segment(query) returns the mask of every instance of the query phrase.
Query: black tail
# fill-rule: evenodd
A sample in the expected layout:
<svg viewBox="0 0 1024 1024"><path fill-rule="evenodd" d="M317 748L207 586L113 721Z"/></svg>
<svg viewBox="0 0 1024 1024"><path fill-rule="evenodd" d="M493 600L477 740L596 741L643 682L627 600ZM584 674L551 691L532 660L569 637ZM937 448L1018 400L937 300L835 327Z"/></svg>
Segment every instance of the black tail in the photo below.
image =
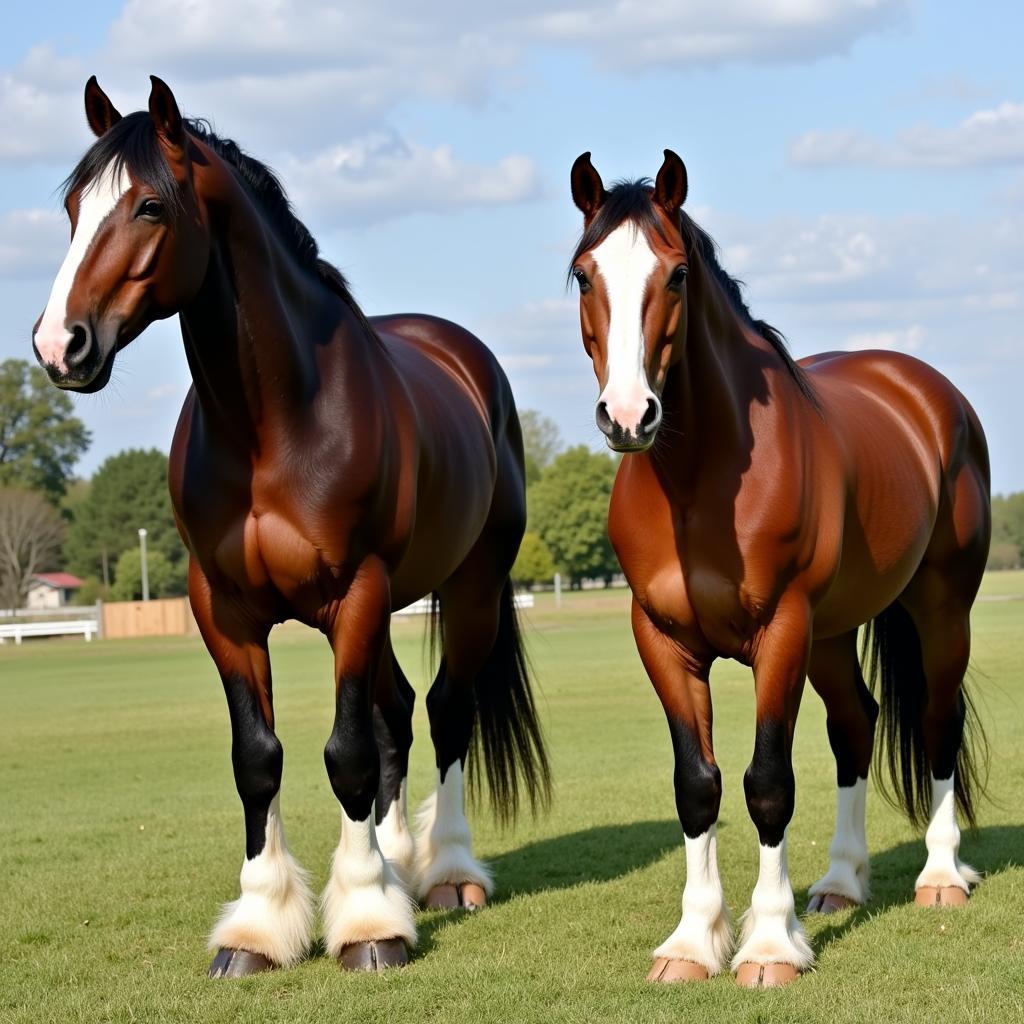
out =
<svg viewBox="0 0 1024 1024"><path fill-rule="evenodd" d="M914 825L927 824L931 810L930 768L925 748L923 722L928 696L919 635L910 615L899 603L893 603L865 627L860 658L871 689L879 697L881 734L876 745L874 772L888 801L905 811ZM983 729L965 687L960 687L959 712L963 730L955 768L955 795L958 808L964 820L973 827L976 823L976 802L983 790L988 748Z"/></svg>
<svg viewBox="0 0 1024 1024"><path fill-rule="evenodd" d="M505 583L501 594L498 632L494 646L478 677L475 689L477 716L468 762L468 792L472 802L479 803L485 777L493 811L498 822L504 825L512 823L517 816L520 804L520 789L523 784L533 815L548 808L551 797L551 773L545 745L532 694L527 657L522 646L511 581ZM442 628L435 595L431 620L431 650L435 651Z"/></svg>

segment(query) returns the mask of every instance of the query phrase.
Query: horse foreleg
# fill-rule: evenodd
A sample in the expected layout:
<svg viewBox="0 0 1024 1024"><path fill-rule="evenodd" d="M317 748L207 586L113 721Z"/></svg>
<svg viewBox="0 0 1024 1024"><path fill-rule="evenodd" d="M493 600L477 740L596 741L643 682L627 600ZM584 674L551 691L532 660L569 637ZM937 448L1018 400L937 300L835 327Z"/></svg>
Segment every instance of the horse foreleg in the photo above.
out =
<svg viewBox="0 0 1024 1024"><path fill-rule="evenodd" d="M210 947L218 951L209 971L211 977L236 977L280 966L293 966L308 949L312 924L312 899L306 874L287 849L279 805L283 752L274 730L270 666L264 627L241 621L232 602L218 602L194 563L190 571L190 596L200 630L221 675L228 704L232 733L232 760L236 785L245 812L246 856L240 875L241 896L226 905L210 936Z"/></svg>
<svg viewBox="0 0 1024 1024"><path fill-rule="evenodd" d="M375 807L377 839L384 857L393 863L407 889L412 886L414 874L414 844L407 817L407 784L409 751L412 741L412 718L415 694L395 657L389 640L381 665L374 697L373 720L380 761L380 778Z"/></svg>
<svg viewBox="0 0 1024 1024"><path fill-rule="evenodd" d="M748 811L757 830L760 844L758 879L752 895L751 906L743 921L741 943L732 963L738 982L753 988L789 983L813 963L814 956L796 917L786 855L786 832L795 805L795 782L792 767L792 745L795 723L807 667L810 644L810 614L805 602L797 598L781 604L757 646L754 661L757 715L757 727L753 758L745 774L744 785Z"/></svg>
<svg viewBox="0 0 1024 1024"><path fill-rule="evenodd" d="M664 707L672 739L675 762L674 782L677 811L683 830L686 855L686 875L680 923L669 937L654 951L655 962L648 979L663 982L700 980L720 972L727 963L732 940L731 927L718 870L716 827L721 797L721 776L714 759L712 743L712 712L707 673L710 665L696 665L670 638L661 633L634 599L632 615L634 634L641 658Z"/></svg>
<svg viewBox="0 0 1024 1024"><path fill-rule="evenodd" d="M375 831L374 804L380 786L380 760L374 729L373 690L386 644L390 610L389 581L385 565L372 556L359 568L333 624L331 638L335 654L336 700L335 723L324 753L329 779L341 806L341 836L332 860L330 876L323 898L324 926L326 948L347 969L377 970L408 962L408 947L417 941L412 905L396 866L382 854Z"/></svg>

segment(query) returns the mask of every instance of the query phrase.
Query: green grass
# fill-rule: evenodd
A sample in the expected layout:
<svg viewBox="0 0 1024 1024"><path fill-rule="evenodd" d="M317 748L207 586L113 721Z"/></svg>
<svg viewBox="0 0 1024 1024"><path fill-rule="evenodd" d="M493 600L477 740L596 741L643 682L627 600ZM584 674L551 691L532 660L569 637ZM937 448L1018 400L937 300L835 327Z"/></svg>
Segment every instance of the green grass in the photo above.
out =
<svg viewBox="0 0 1024 1024"><path fill-rule="evenodd" d="M739 990L729 974L702 985L661 987L644 984L650 951L677 923L683 875L681 836L674 814L670 747L661 709L641 669L628 628L626 595L618 592L567 595L559 612L548 595L539 598L529 634L556 773L557 799L551 816L502 834L482 814L474 815L476 850L493 864L500 889L492 906L477 916L420 915L421 946L411 967L380 977L345 975L325 955L315 955L295 969L226 984L206 981L205 935L222 900L235 897L243 844L242 816L231 779L227 717L218 679L198 639L114 642L44 641L0 649L2 840L0 844L0 1021L411 1021L616 1021L1011 1021L1024 1019L1024 759L1024 723L1019 692L1024 602L981 603L975 614L975 688L992 743L991 803L983 807L979 831L964 836L963 856L988 875L964 911L924 911L911 904L914 876L923 864L924 843L873 791L868 816L875 899L869 908L806 921L818 958L818 969L786 990L762 993ZM338 829L338 810L324 773L321 751L332 722L331 662L322 638L297 627L276 632L273 647L279 730L287 752L282 803L291 847L322 887ZM735 916L745 908L755 879L758 844L743 803L741 777L753 747L752 688L748 671L725 662L714 673L716 744L725 786L718 851L728 900ZM820 702L808 689L796 737L797 809L790 831L790 872L802 909L808 885L824 871L833 818L833 770ZM433 774L423 710L422 624L406 621L397 626L398 653L420 692L411 782L412 797L423 798Z"/></svg>

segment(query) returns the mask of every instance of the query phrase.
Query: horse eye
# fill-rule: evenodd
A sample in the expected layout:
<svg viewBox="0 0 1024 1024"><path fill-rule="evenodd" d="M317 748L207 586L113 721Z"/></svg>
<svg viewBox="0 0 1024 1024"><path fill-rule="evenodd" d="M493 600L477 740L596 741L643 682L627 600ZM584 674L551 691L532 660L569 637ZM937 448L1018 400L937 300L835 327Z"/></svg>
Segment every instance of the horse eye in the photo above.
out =
<svg viewBox="0 0 1024 1024"><path fill-rule="evenodd" d="M687 275L688 269L686 265L678 265L673 272L668 283L669 290L679 290Z"/></svg>
<svg viewBox="0 0 1024 1024"><path fill-rule="evenodd" d="M153 220L158 220L162 217L164 210L164 206L159 200L153 199L146 199L140 206L135 216Z"/></svg>
<svg viewBox="0 0 1024 1024"><path fill-rule="evenodd" d="M579 268L575 268L573 271L573 276L577 282L581 293L585 293L590 290L591 286L583 270Z"/></svg>

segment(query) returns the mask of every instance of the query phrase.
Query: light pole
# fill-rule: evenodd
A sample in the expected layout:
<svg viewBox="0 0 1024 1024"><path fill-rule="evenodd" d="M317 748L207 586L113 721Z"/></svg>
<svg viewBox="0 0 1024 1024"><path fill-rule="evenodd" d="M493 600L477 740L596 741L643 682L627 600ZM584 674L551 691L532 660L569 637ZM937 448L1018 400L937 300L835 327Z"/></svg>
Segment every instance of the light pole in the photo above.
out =
<svg viewBox="0 0 1024 1024"><path fill-rule="evenodd" d="M149 601L149 591L147 561L147 548L146 544L147 532L146 528L139 528L138 533L140 545L141 576L142 598L143 601Z"/></svg>

